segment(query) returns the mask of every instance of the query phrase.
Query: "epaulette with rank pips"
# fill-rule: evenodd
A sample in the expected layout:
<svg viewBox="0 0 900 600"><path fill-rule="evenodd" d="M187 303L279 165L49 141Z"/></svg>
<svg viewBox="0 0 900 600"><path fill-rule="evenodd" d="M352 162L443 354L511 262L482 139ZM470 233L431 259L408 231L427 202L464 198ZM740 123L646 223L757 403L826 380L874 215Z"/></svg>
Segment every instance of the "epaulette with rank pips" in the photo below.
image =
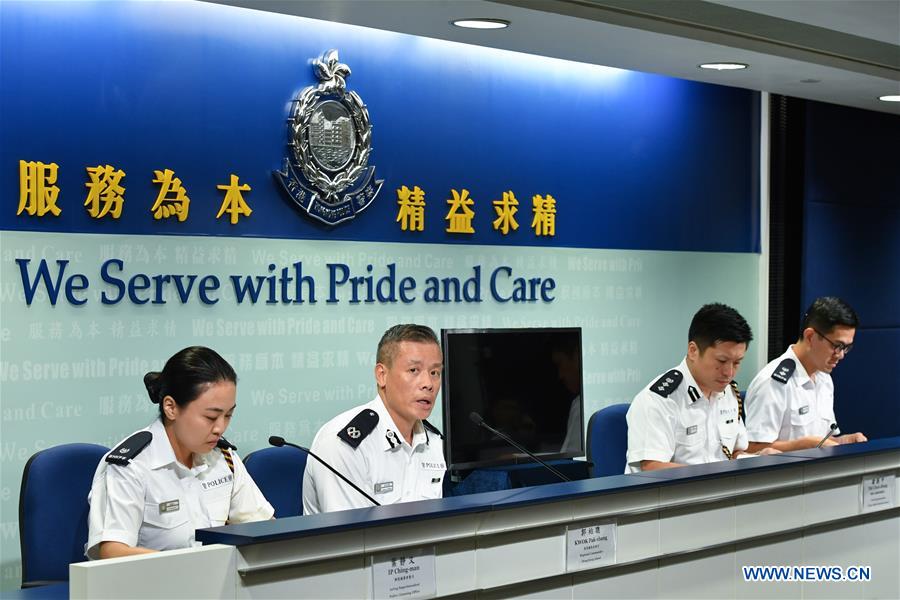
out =
<svg viewBox="0 0 900 600"><path fill-rule="evenodd" d="M122 466L127 466L152 440L152 434L148 431L139 431L122 442L106 456L105 462Z"/></svg>
<svg viewBox="0 0 900 600"><path fill-rule="evenodd" d="M365 437L369 435L377 425L379 420L378 414L370 409L364 409L359 413L345 426L336 435L353 448L356 449Z"/></svg>
<svg viewBox="0 0 900 600"><path fill-rule="evenodd" d="M664 397L668 397L671 392L678 388L683 379L683 374L676 369L672 369L663 375L655 382L650 386L650 390Z"/></svg>
<svg viewBox="0 0 900 600"><path fill-rule="evenodd" d="M781 383L786 384L792 375L796 367L796 362L790 358L785 358L773 372L771 378Z"/></svg>

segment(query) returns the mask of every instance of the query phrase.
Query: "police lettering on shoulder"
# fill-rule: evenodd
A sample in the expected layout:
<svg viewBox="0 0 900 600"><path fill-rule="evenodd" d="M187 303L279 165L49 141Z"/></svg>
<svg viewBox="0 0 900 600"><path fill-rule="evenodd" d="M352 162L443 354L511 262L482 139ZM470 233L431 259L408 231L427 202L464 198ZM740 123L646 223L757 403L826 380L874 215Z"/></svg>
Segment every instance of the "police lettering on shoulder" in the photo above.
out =
<svg viewBox="0 0 900 600"><path fill-rule="evenodd" d="M381 189L384 180L375 180L375 167L367 165L372 149L371 141L372 129L367 108L358 94L346 88L346 79L351 72L349 67L339 61L337 50L330 50L313 62L314 71L320 83L303 89L294 101L288 125L289 134L288 153L283 162L282 170L273 173L293 201L307 214L328 225L334 225L352 218L369 206Z"/></svg>

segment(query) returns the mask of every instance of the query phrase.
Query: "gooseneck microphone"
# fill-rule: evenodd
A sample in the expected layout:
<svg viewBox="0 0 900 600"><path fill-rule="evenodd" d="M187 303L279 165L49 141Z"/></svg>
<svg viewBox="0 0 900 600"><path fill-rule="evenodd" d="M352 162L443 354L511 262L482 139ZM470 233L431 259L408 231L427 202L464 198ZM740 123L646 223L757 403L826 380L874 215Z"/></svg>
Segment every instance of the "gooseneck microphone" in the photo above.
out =
<svg viewBox="0 0 900 600"><path fill-rule="evenodd" d="M822 438L815 448L819 448L834 434L838 427L836 423L831 423L829 430L826 435Z"/></svg>
<svg viewBox="0 0 900 600"><path fill-rule="evenodd" d="M308 448L288 442L279 436L270 436L268 442L273 446L277 447L288 446L296 448L306 453L314 458L338 477L366 498L376 506L382 505L364 491L358 486L314 453Z"/></svg>
<svg viewBox="0 0 900 600"><path fill-rule="evenodd" d="M563 481L570 482L570 479L528 450L500 431L488 425L478 413L473 411L469 416L470 420L476 425L485 429L525 454L542 465Z"/></svg>

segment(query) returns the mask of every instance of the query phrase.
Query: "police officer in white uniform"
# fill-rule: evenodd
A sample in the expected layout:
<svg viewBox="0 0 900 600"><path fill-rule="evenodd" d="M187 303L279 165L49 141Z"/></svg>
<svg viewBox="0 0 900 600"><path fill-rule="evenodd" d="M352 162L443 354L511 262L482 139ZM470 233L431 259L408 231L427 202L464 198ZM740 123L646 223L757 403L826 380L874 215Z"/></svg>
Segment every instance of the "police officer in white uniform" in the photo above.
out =
<svg viewBox="0 0 900 600"><path fill-rule="evenodd" d="M771 362L758 373L749 386L746 399L746 420L751 452L768 447L786 451L815 447L827 436L823 446L868 441L862 433L839 435L833 405L834 386L830 374L837 365L851 350L858 322L857 314L845 301L835 297L821 297L814 301L804 315L799 339L779 357Z"/></svg>
<svg viewBox="0 0 900 600"><path fill-rule="evenodd" d="M733 381L752 338L751 329L743 317L734 309L722 304L709 304L702 307L693 318L689 331L689 343L686 357L676 368L668 371L636 395L627 413L628 443L625 473L734 459L744 455L749 443L743 423L738 394Z"/></svg>
<svg viewBox="0 0 900 600"><path fill-rule="evenodd" d="M311 450L352 481L381 504L388 504L441 497L446 466L440 432L425 420L432 412L442 378L442 354L437 337L430 328L418 325L397 325L386 331L378 346L375 371L378 396L371 402L342 413L324 425L315 436ZM303 490L304 515L372 506L372 502L313 459L309 459L304 473Z"/></svg>
<svg viewBox="0 0 900 600"><path fill-rule="evenodd" d="M169 359L161 373L148 373L144 380L152 400L160 405L160 418L120 443L97 466L90 494L89 533L85 554L91 559L116 557L193 546L195 529L273 518L274 510L254 483L231 445L222 437L235 408L236 376L229 364L211 349L190 346Z"/></svg>

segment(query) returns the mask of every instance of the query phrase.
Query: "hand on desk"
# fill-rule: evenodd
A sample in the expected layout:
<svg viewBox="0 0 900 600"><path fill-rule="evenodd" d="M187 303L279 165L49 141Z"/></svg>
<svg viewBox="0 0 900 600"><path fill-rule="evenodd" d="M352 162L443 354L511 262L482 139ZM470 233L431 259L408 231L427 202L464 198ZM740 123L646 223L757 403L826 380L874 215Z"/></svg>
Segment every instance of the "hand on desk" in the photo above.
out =
<svg viewBox="0 0 900 600"><path fill-rule="evenodd" d="M854 432L856 433L847 434L835 437L834 440L839 444L847 444L867 442L868 440L866 436L860 432Z"/></svg>

